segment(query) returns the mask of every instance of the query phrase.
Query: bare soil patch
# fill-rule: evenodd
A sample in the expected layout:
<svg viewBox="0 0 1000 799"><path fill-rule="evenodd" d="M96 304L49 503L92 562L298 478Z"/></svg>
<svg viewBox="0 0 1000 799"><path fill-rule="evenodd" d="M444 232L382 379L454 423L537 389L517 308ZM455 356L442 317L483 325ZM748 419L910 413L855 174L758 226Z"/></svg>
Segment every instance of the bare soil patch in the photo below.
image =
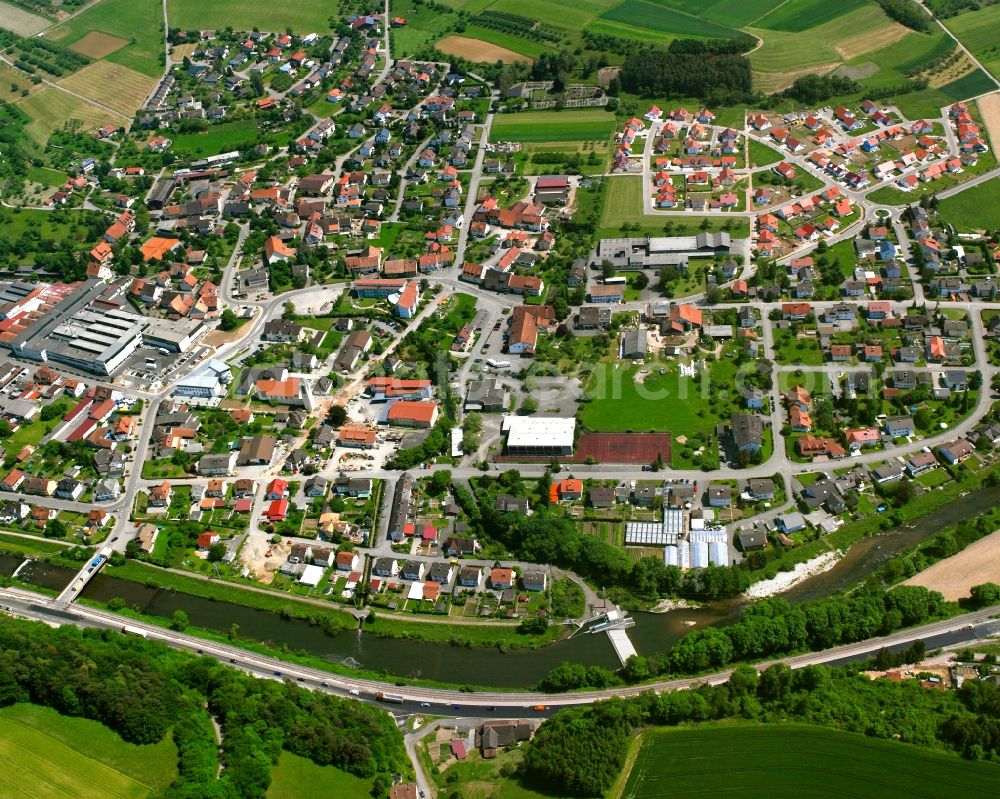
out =
<svg viewBox="0 0 1000 799"><path fill-rule="evenodd" d="M24 9L9 3L0 2L0 28L4 28L24 37L31 37L51 26L51 22L43 17L29 12Z"/></svg>
<svg viewBox="0 0 1000 799"><path fill-rule="evenodd" d="M989 582L1000 582L1000 530L974 543L959 553L935 564L926 570L907 580L905 584L922 586L942 593L946 601L952 601L969 596L971 586Z"/></svg>
<svg viewBox="0 0 1000 799"><path fill-rule="evenodd" d="M981 97L978 101L980 112L991 142L994 148L1000 144L1000 91Z"/></svg>
<svg viewBox="0 0 1000 799"><path fill-rule="evenodd" d="M129 42L121 38L97 31L91 31L70 46L70 49L94 59L101 59L127 45Z"/></svg>
<svg viewBox="0 0 1000 799"><path fill-rule="evenodd" d="M838 76L848 77L853 80L860 80L875 75L879 70L879 66L870 60L853 66L844 65L835 71Z"/></svg>
<svg viewBox="0 0 1000 799"><path fill-rule="evenodd" d="M450 35L436 42L436 48L447 54L454 55L476 62L487 62L492 63L498 61L505 63L513 63L519 61L531 62L531 58L522 54L481 40L455 35Z"/></svg>
<svg viewBox="0 0 1000 799"><path fill-rule="evenodd" d="M848 61L858 56L884 48L900 40L911 31L907 27L895 22L890 22L871 31L863 31L841 40L834 47L842 57Z"/></svg>
<svg viewBox="0 0 1000 799"><path fill-rule="evenodd" d="M806 75L814 74L819 75L826 75L841 66L840 61L816 65L794 70L788 70L780 72L763 72L753 71L754 85L764 92L771 93L784 90L791 86L795 80Z"/></svg>

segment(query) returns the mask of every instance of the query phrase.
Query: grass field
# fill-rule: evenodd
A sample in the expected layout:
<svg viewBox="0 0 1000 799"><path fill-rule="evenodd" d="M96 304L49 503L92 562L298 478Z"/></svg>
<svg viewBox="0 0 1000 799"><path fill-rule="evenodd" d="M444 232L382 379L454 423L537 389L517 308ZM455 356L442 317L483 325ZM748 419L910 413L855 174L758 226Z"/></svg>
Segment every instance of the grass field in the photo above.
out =
<svg viewBox="0 0 1000 799"><path fill-rule="evenodd" d="M229 25L241 29L258 28L263 31L282 32L289 28L302 35L311 32L323 33L329 30L329 19L338 15L338 4L329 0L270 0L266 2L246 2L242 0L216 0L210 4L199 0L168 0L168 14L172 26L197 29L225 27Z"/></svg>
<svg viewBox="0 0 1000 799"><path fill-rule="evenodd" d="M493 122L490 133L492 141L547 142L608 141L616 125L614 116L600 109L570 109L562 111L540 111L498 115Z"/></svg>
<svg viewBox="0 0 1000 799"><path fill-rule="evenodd" d="M52 87L46 87L19 102L18 107L31 117L32 121L26 125L25 129L29 136L40 145L44 145L54 131L60 129L71 119L81 120L84 131L108 123L121 124L121 118L113 114L86 103L78 98Z"/></svg>
<svg viewBox="0 0 1000 799"><path fill-rule="evenodd" d="M1000 41L995 33L1000 27L1000 5L990 5L978 10L970 11L948 19L945 24L955 35L983 64L994 76L1000 76Z"/></svg>
<svg viewBox="0 0 1000 799"><path fill-rule="evenodd" d="M60 85L80 95L101 103L114 109L130 119L141 106L158 81L155 78L124 66L105 60L92 63L60 81ZM109 87L114 87L114 91L109 91Z"/></svg>
<svg viewBox="0 0 1000 799"><path fill-rule="evenodd" d="M286 751L281 753L277 766L272 773L272 781L267 793L267 799L300 799L300 797L335 797L339 799L370 799L371 780L364 780L331 766L318 766L309 760Z"/></svg>
<svg viewBox="0 0 1000 799"><path fill-rule="evenodd" d="M676 364L654 364L643 382L637 383L634 377L641 367L603 362L596 365L587 388L589 401L581 405L579 417L587 429L596 432L669 432L674 436L710 432L726 413L726 409L712 399L709 383L722 387L733 384L736 370L730 361L721 361L711 365L711 380L697 381L680 375ZM665 369L665 375L658 374L661 367Z"/></svg>
<svg viewBox="0 0 1000 799"><path fill-rule="evenodd" d="M959 232L967 232L990 229L995 229L1000 221L1000 179L995 178L939 201L939 211L941 219L954 225Z"/></svg>
<svg viewBox="0 0 1000 799"><path fill-rule="evenodd" d="M54 187L60 186L67 181L67 175L57 170L45 167L30 167L27 172L27 179L45 186Z"/></svg>
<svg viewBox="0 0 1000 799"><path fill-rule="evenodd" d="M638 754L622 791L612 796L628 799L684 799L707 796L737 796L741 799L841 799L934 799L960 792L965 795L992 794L996 784L995 766L961 760L956 756L917 747L824 728L782 724L778 725L712 726L650 731L642 735Z"/></svg>
<svg viewBox="0 0 1000 799"><path fill-rule="evenodd" d="M5 63L0 62L0 100L11 102L16 102L22 99L21 91L26 89L30 93L39 89L26 76L17 72ZM16 85L17 89L12 88Z"/></svg>
<svg viewBox="0 0 1000 799"><path fill-rule="evenodd" d="M749 161L751 166L765 166L777 163L783 160L784 156L779 152L768 145L753 139L748 139L748 151Z"/></svg>
<svg viewBox="0 0 1000 799"><path fill-rule="evenodd" d="M163 72L164 40L162 7L159 0L100 0L80 14L48 32L45 36L66 46L70 46L83 39L93 30L126 40L129 44L107 55L108 60L158 79ZM217 8L225 3L201 4L204 8ZM184 25L171 14L171 22L175 25ZM110 94L110 86L103 89Z"/></svg>
<svg viewBox="0 0 1000 799"><path fill-rule="evenodd" d="M8 765L0 774L0 793L7 799L141 799L170 785L176 771L177 750L169 738L153 746L138 746L126 743L111 730L93 721L62 716L50 709L28 704L18 704L0 709L0 752Z"/></svg>
<svg viewBox="0 0 1000 799"><path fill-rule="evenodd" d="M207 131L179 134L174 137L172 149L175 153L200 157L230 151L255 139L258 130L253 119L243 119L211 126Z"/></svg>
<svg viewBox="0 0 1000 799"><path fill-rule="evenodd" d="M683 217L643 213L643 179L638 175L607 177L598 233L598 237L614 237L623 235L620 227L626 223L639 226L639 231L632 231L627 235L692 235L702 230L702 222L708 221L707 231L719 231L728 223L728 229L734 237L748 236L748 223L744 217L727 218L720 215L712 217L687 216Z"/></svg>

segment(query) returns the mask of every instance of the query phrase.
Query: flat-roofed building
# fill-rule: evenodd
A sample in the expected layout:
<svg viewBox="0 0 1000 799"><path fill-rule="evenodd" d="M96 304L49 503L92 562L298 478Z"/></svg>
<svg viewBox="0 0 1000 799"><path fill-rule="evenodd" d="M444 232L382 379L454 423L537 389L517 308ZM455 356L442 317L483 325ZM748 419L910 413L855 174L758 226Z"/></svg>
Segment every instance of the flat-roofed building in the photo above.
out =
<svg viewBox="0 0 1000 799"><path fill-rule="evenodd" d="M502 431L507 434L506 451L508 455L545 456L572 455L576 422L575 418L564 418L554 417L544 418L513 416L505 416L502 423Z"/></svg>

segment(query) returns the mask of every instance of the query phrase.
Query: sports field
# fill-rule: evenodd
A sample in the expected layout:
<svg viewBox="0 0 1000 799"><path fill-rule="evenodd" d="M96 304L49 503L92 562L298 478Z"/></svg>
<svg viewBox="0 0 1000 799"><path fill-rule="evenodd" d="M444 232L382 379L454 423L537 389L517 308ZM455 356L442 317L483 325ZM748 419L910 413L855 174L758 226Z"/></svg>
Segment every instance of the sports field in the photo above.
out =
<svg viewBox="0 0 1000 799"><path fill-rule="evenodd" d="M724 727L704 726L644 732L638 754L622 789L611 794L616 799L684 799L709 796L748 799L938 799L949 796L995 796L997 775L995 766L962 760L954 755L835 730L809 726L776 724Z"/></svg>
<svg viewBox="0 0 1000 799"><path fill-rule="evenodd" d="M109 61L97 61L59 81L60 85L80 95L110 107L127 117L131 118L140 107L157 83L157 79L137 71Z"/></svg>
<svg viewBox="0 0 1000 799"><path fill-rule="evenodd" d="M82 40L86 41L87 34L95 31L124 40L128 43L106 56L108 60L158 79L163 72L164 40L162 6L159 0L100 0L80 14L46 33L46 37L65 46L71 46ZM105 91L110 91L111 86L104 86ZM172 24L179 24L172 18Z"/></svg>
<svg viewBox="0 0 1000 799"><path fill-rule="evenodd" d="M211 3L200 0L168 0L168 14L172 26L195 29L220 28L230 25L239 29L255 28L269 32L284 32L287 27L302 35L311 32L323 33L329 29L329 18L338 16L338 4L329 0L269 0L265 2L247 2L243 0L215 0Z"/></svg>
<svg viewBox="0 0 1000 799"><path fill-rule="evenodd" d="M93 721L62 716L50 709L28 704L18 704L0 709L0 750L5 766L0 771L0 794L6 799L141 799L161 790L170 784L176 773L177 750L169 739L153 746L138 746L126 743L111 730Z"/></svg>
<svg viewBox="0 0 1000 799"><path fill-rule="evenodd" d="M371 780L363 780L353 775L331 766L320 766L307 759L288 752L282 752L277 766L272 773L272 781L267 793L267 799L301 799L305 797L336 797L336 799L370 799Z"/></svg>
<svg viewBox="0 0 1000 799"><path fill-rule="evenodd" d="M540 111L497 115L492 125L490 135L492 141L544 142L607 141L613 133L615 122L614 116L600 109L570 109L562 111Z"/></svg>
<svg viewBox="0 0 1000 799"><path fill-rule="evenodd" d="M721 398L721 392L733 389L736 369L730 361L719 361L710 366L711 379L697 380L680 375L677 363L664 364L656 363L644 367L604 362L596 364L587 387L588 401L580 405L579 418L588 430L596 432L628 432L670 431L674 437L712 431L717 423L730 417L731 404ZM638 383L635 377L642 369L645 374ZM715 394L711 390L712 385L719 388Z"/></svg>

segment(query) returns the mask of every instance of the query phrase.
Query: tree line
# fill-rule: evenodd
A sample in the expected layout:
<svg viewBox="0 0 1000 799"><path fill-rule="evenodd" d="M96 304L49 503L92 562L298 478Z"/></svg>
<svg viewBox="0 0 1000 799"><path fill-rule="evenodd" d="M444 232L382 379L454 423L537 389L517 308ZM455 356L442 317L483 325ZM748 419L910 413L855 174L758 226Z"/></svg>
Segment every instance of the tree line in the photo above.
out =
<svg viewBox="0 0 1000 799"><path fill-rule="evenodd" d="M970 759L994 759L1000 758L1000 687L989 681L967 680L958 692L928 691L916 680L872 680L858 673L858 666L833 669L813 665L795 671L780 663L759 674L750 666L739 666L725 684L714 686L702 685L688 691L649 693L628 700L614 699L589 706L563 710L545 722L526 748L519 775L529 787L582 797L603 796L620 775L631 740L641 727L652 725L668 726L712 721L741 720L765 723L795 721L829 727L884 740L897 740L929 748L953 750Z"/></svg>
<svg viewBox="0 0 1000 799"><path fill-rule="evenodd" d="M81 630L67 625L54 630L45 624L0 618L0 649L7 654L0 661L0 707L26 701L49 707L65 715L83 717L100 722L133 744L154 744L171 731L179 754L179 774L162 799L265 799L273 769L282 751L289 751L321 765L332 765L375 783L374 797L385 797L392 774L409 770L401 735L389 716L377 708L272 680L259 680L213 660L171 650L162 644L108 630ZM222 730L221 758L226 769L218 776L219 750L208 713L217 719Z"/></svg>
<svg viewBox="0 0 1000 799"><path fill-rule="evenodd" d="M714 46L709 42L694 42L677 40L668 48L638 47L627 54L617 80L622 90L645 96L684 97L698 97L714 103L728 104L744 100L752 94L752 76L750 59L728 46Z"/></svg>

